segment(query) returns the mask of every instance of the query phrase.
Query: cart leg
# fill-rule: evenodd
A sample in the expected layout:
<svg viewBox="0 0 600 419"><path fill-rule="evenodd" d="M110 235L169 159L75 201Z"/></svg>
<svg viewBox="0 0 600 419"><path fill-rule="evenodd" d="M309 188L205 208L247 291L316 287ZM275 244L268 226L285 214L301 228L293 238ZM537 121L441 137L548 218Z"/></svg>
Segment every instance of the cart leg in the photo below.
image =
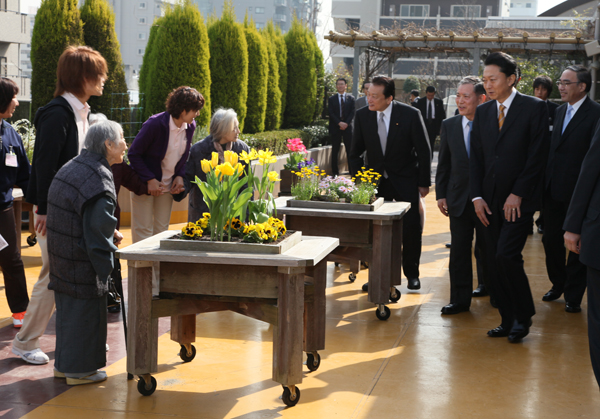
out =
<svg viewBox="0 0 600 419"><path fill-rule="evenodd" d="M392 222L375 220L373 223L373 237L372 260L369 267L369 301L375 304L384 304L389 301L392 273Z"/></svg>
<svg viewBox="0 0 600 419"><path fill-rule="evenodd" d="M392 243L390 248L391 250L391 259L392 263L391 274L391 285L401 285L402 263L402 224L404 220L401 219L392 221Z"/></svg>
<svg viewBox="0 0 600 419"><path fill-rule="evenodd" d="M307 278L312 285L313 289L313 297L310 302L305 302L304 317L304 326L303 330L304 336L304 351L308 352L325 349L325 329L326 307L326 299L325 295L326 289L326 284L327 264L326 260L322 260L313 268L313 277Z"/></svg>

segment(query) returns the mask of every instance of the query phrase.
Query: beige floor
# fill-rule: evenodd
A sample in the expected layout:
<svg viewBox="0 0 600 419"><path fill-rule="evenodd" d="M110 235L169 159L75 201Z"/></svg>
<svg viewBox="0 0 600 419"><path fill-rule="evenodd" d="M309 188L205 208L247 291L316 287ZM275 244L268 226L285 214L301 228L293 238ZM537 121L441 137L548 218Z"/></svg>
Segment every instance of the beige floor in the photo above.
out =
<svg viewBox="0 0 600 419"><path fill-rule="evenodd" d="M126 381L125 358L107 368L109 378L105 383L72 388L28 414L26 418L244 418L379 418L435 419L472 418L498 419L527 418L600 418L600 395L590 365L587 343L585 302L581 314L569 314L564 311L564 300L544 304L540 298L550 287L545 272L541 235L530 236L525 252L526 268L533 290L537 311L530 334L522 344L509 344L506 340L486 338L486 331L499 325L499 317L486 298L474 299L471 312L452 316L440 316L440 308L447 303L449 294L448 251L443 244L449 241L448 221L437 211L432 193L427 199L428 215L424 238L421 274L422 290L410 293L403 284L400 303L390 304L392 316L386 323L376 319L373 306L359 287L366 281L367 271L360 272L355 283L348 282L348 269L328 265L326 350L321 352L322 362L318 371L310 373L305 369L299 405L287 409L280 399L282 387L271 380L272 332L269 325L230 312L203 314L197 317L197 356L191 363L183 364L178 356L179 346L164 334L159 340L158 389L151 397L143 397L138 393L135 381ZM6 300L0 300L0 318L8 319ZM28 267L28 278L33 285L36 267ZM34 248L24 250L25 258L36 258Z"/></svg>

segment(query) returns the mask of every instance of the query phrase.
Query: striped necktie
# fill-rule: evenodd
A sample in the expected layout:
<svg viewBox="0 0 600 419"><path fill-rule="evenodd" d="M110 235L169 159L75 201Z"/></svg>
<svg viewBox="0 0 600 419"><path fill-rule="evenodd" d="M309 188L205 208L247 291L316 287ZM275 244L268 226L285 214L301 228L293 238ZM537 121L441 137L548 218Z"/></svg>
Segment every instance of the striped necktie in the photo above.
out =
<svg viewBox="0 0 600 419"><path fill-rule="evenodd" d="M504 110L507 108L501 104L500 104L499 108L498 123L499 127L499 131L501 130L504 123L505 117Z"/></svg>

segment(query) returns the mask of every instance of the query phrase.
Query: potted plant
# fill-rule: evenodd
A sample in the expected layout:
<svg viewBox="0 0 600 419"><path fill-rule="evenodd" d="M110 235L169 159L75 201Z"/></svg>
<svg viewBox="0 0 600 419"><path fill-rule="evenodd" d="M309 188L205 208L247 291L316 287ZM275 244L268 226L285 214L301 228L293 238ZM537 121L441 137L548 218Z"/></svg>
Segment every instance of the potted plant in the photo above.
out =
<svg viewBox="0 0 600 419"><path fill-rule="evenodd" d="M292 139L288 139L286 146L290 152L283 169L280 172L281 181L280 184L280 196L291 195L291 187L294 180L292 175L292 171L299 170L303 167L310 167L315 164L314 159L307 159L307 151L305 146L300 138L296 138Z"/></svg>

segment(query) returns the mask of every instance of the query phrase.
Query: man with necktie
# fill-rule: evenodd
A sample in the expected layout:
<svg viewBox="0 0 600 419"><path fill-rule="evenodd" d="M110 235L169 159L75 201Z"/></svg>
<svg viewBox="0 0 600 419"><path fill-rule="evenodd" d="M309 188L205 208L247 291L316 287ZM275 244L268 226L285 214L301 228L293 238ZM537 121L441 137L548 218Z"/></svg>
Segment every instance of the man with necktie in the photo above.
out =
<svg viewBox="0 0 600 419"><path fill-rule="evenodd" d="M476 248L479 288L485 290L483 266L479 259L483 257L482 247L483 241L481 224L477 220L473 204L470 198L469 175L470 134L477 106L485 102L485 91L480 79L474 76L467 76L458 83L456 102L460 114L445 120L442 124L440 148L435 182L437 203L442 214L449 217L452 246L450 252L449 271L451 288L450 303L442 308L442 314L455 314L469 310L471 302L473 283L472 250L473 232L476 231Z"/></svg>
<svg viewBox="0 0 600 419"><path fill-rule="evenodd" d="M395 200L409 202L412 206L403 219L402 256L403 271L408 280L407 289L416 290L420 289L419 270L422 231L419 210L419 200L428 194L431 181L430 177L431 155L429 144L422 117L417 109L394 100L395 86L393 79L387 77L380 76L373 78L368 93L368 106L356 111L353 141L349 159L351 173L354 175L364 166L382 175L378 188L377 196L389 201ZM362 290L368 290L367 283ZM365 159L361 156L366 151Z"/></svg>
<svg viewBox="0 0 600 419"><path fill-rule="evenodd" d="M336 88L338 93L331 96L328 101L329 121L329 129L332 145L332 157L331 161L332 169L332 173L334 176L339 174L338 159L342 140L343 140L346 152L348 154L351 147L352 135L352 123L355 112L355 101L354 97L346 92L347 84L345 78L339 78L336 82Z"/></svg>
<svg viewBox="0 0 600 419"><path fill-rule="evenodd" d="M549 278L553 287L542 297L543 301L552 301L558 299L564 292L565 310L570 313L577 313L581 311L580 305L586 288L586 267L580 262L578 253L570 252L567 257L563 239L564 232L563 225L584 158L590 146L597 122L600 118L600 105L588 97L586 93L590 90L592 81L590 72L585 67L573 65L568 67L562 74L558 84L561 98L565 103L556 110L555 127L552 133L549 154L546 168L543 199L544 215L544 230L543 243L546 256L546 265Z"/></svg>
<svg viewBox="0 0 600 419"><path fill-rule="evenodd" d="M545 102L533 97L522 95L515 89L518 69L516 61L509 55L502 52L493 52L486 58L483 76L485 90L492 100L477 107L471 134L470 175L471 197L478 217L484 227L486 266L489 274L486 279L490 295L495 301L502 319L499 326L487 332L489 337L507 337L510 343L520 342L529 332L535 310L527 276L524 269L522 253L533 222L533 215L540 207L542 188L542 178L548 155L548 111Z"/></svg>
<svg viewBox="0 0 600 419"><path fill-rule="evenodd" d="M434 86L427 86L426 91L426 96L417 101L415 106L420 110L425 123L430 143L430 148L433 155L435 141L440 132L442 122L446 117L446 115L442 100L435 97L436 90Z"/></svg>

